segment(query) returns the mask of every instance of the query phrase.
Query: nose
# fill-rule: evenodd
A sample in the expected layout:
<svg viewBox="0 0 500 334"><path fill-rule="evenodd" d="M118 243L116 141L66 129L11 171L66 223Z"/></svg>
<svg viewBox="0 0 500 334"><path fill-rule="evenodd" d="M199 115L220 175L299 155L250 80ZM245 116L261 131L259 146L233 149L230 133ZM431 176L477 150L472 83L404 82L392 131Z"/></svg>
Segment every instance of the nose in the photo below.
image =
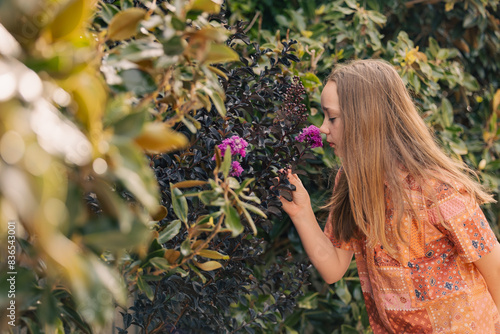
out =
<svg viewBox="0 0 500 334"><path fill-rule="evenodd" d="M327 118L325 118L320 128L319 127L320 132L326 135L330 134L329 133L328 127L327 127L325 123L326 119Z"/></svg>

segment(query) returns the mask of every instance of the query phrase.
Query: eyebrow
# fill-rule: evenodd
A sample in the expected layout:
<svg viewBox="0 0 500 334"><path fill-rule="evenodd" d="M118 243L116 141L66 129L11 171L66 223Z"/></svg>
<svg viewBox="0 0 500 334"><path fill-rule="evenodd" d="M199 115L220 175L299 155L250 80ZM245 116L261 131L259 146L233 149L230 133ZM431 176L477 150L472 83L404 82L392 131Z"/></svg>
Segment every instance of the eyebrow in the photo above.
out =
<svg viewBox="0 0 500 334"><path fill-rule="evenodd" d="M327 111L329 113L331 112L340 113L340 110L339 109L335 109L322 106L321 107L323 111Z"/></svg>

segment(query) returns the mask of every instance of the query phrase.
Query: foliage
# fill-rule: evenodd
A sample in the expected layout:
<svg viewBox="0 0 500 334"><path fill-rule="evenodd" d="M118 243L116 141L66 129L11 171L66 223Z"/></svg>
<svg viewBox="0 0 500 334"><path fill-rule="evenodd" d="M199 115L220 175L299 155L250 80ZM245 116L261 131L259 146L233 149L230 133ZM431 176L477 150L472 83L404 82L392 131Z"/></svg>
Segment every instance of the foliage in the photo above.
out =
<svg viewBox="0 0 500 334"><path fill-rule="evenodd" d="M278 190L288 197L292 189L281 173L275 190L271 190L272 180L281 168L288 166L300 173L299 166L316 157L311 152L311 143L306 139L291 146L307 118L305 106L296 99L305 92L299 78L292 78L286 67L299 59L293 54L295 41L283 42L268 49L249 41L243 30L244 26L238 22L233 26L227 26L223 10L209 16L162 3L147 20L138 24L150 29L119 45L107 44L110 56L103 59L107 81L117 94L126 89L114 84L114 77L119 76L124 87L129 79L121 74L124 57L143 71L150 73L160 72L155 78L162 77L164 72L172 72L170 85L161 86L165 80L155 80L157 96L149 100L155 102L153 115L156 119L176 126L176 130L189 138L191 144L188 149L167 155L151 154L150 159L161 189L163 203L167 214L158 225L157 237L142 260L133 255L122 263L124 276L129 280L132 288L135 281L143 293L129 312L124 312L125 326L136 324L146 332L156 332L171 328L221 331L262 326L263 320L281 318L290 313L307 275L304 265L291 269L292 264L276 265L267 273L257 276L250 264L259 262L257 249L262 237L270 239L271 223L267 218L269 214L281 216L279 200L275 196ZM214 64L216 59L204 62L197 52L189 50L190 45L198 47L213 35L216 26L225 28L228 47L218 49L237 54L240 62L233 65ZM150 48L169 50L170 40L165 40L169 27L165 22L176 22L177 34L189 42L177 51L184 56L171 61L161 60L162 55L147 53L140 59L130 59L126 51L132 45L143 45L151 38ZM126 12L114 4L103 4L94 22L95 30L107 29ZM212 106L204 96L214 75L218 75L226 104ZM230 303L257 297L258 302L249 307L249 317L230 318ZM242 138L249 146L242 152L234 148L221 152L233 138ZM241 175L230 177L232 162L236 157L243 170ZM142 91L131 91L136 99L144 98ZM190 315L200 313L204 315L195 320ZM113 18L106 20L108 13L115 13ZM192 291L197 291L200 298L194 297ZM208 95L214 102L213 93ZM224 270L213 272L223 266Z"/></svg>
<svg viewBox="0 0 500 334"><path fill-rule="evenodd" d="M383 58L393 63L412 91L422 114L448 152L472 166L486 186L498 193L500 92L498 83L499 9L495 1L414 1L296 0L277 8L272 1L229 0L225 6L212 0L158 1L109 0L92 5L85 0L35 1L24 7L14 1L0 2L0 119L0 187L2 220L18 221L17 292L19 324L35 334L42 331L93 332L94 328L110 319L116 301L121 307L124 321L118 332L125 333L134 324L144 333L163 332L353 333L370 331L354 262L343 281L328 287L310 267L289 219L281 215L277 192L288 198L293 190L279 170L288 166L303 176L320 223L326 215L317 209L331 193L328 182L329 169L338 163L330 147L313 148L306 122L319 125L323 118L318 112L321 81L336 63L354 58ZM238 155L221 144L235 135L249 143ZM498 205L484 208L497 233ZM124 300L135 291L140 292L129 309ZM6 227L1 225L0 237L6 239Z"/></svg>

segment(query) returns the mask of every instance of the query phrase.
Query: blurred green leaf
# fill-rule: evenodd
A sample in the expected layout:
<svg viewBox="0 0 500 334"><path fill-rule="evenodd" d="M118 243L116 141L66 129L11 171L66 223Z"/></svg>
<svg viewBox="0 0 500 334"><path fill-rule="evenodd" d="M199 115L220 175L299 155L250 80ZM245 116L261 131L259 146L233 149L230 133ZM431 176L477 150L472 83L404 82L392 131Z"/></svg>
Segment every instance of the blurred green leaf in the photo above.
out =
<svg viewBox="0 0 500 334"><path fill-rule="evenodd" d="M229 145L226 148L224 155L224 158L222 162L221 169L222 174L223 172L224 179L227 179L231 168L231 149Z"/></svg>
<svg viewBox="0 0 500 334"><path fill-rule="evenodd" d="M336 294L337 294L344 304L348 305L351 301L352 300L352 296L344 280L342 279L336 283L335 290Z"/></svg>
<svg viewBox="0 0 500 334"><path fill-rule="evenodd" d="M109 24L108 29L108 33L107 37L111 40L121 40L128 39L132 37L136 34L139 23L144 19L146 13L145 9L133 7L122 11L115 15Z"/></svg>
<svg viewBox="0 0 500 334"><path fill-rule="evenodd" d="M138 275L137 278L137 283L140 290L145 293L148 298L152 301L154 298L154 292L150 285L145 281L141 275Z"/></svg>
<svg viewBox="0 0 500 334"><path fill-rule="evenodd" d="M170 270L171 267L169 263L165 258L161 257L153 257L155 258L151 258L149 261L152 265L159 269L166 270L166 271Z"/></svg>
<svg viewBox="0 0 500 334"><path fill-rule="evenodd" d="M128 69L122 71L118 73L123 81L123 85L127 91L134 92L137 96L148 94L154 92L156 89L156 83L152 76L148 73L144 71L137 69Z"/></svg>

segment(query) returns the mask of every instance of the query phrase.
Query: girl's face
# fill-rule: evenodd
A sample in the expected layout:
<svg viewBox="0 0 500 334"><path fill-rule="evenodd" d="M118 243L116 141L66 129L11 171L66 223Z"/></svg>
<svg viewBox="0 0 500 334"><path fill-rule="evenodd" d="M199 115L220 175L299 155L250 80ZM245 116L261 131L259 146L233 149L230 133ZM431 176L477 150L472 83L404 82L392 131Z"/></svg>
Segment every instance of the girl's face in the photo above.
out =
<svg viewBox="0 0 500 334"><path fill-rule="evenodd" d="M324 115L324 120L320 128L320 132L325 134L327 140L331 147L333 147L337 156L342 157L342 147L343 125L341 119L341 114L339 102L339 98L337 92L337 84L333 81L328 81L323 90L321 96L321 104Z"/></svg>

